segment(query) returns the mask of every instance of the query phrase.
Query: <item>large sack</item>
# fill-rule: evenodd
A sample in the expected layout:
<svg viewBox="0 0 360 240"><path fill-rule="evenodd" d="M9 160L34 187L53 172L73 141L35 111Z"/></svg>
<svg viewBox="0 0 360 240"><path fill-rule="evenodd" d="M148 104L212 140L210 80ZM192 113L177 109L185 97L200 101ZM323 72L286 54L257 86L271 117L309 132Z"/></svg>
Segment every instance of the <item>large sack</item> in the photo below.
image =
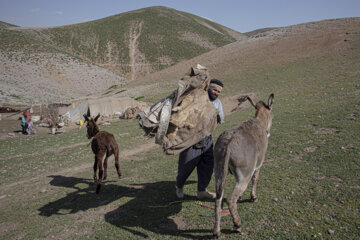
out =
<svg viewBox="0 0 360 240"><path fill-rule="evenodd" d="M138 107L130 107L126 109L123 115L123 118L126 119L131 119L136 118L137 114L140 112L140 108Z"/></svg>
<svg viewBox="0 0 360 240"><path fill-rule="evenodd" d="M217 125L217 110L209 100L207 91L210 80L208 70L198 64L197 68L192 68L186 73L184 77L179 80L177 89L167 97L140 113L140 119L139 124L149 136L155 136L155 142L163 147L165 153L171 155L176 154L186 149L212 133L215 129Z"/></svg>

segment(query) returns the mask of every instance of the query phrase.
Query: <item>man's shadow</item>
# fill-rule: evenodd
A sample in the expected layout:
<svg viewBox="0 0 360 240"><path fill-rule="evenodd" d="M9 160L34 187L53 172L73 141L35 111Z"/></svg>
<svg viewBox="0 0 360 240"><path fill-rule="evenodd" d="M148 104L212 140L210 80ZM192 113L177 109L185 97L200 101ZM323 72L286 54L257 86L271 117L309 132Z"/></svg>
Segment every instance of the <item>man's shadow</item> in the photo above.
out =
<svg viewBox="0 0 360 240"><path fill-rule="evenodd" d="M92 208L96 208L100 206L105 205L123 197L129 197L134 196L139 189L111 184L111 181L106 181L101 193L96 195L94 183L92 179L86 179L74 177L68 177L57 175L52 175L48 177L54 178L49 182L53 186L71 188L76 191L69 193L64 197L57 200L49 203L38 209L40 213L39 215L48 217L55 214L59 215L72 214L76 213L80 211L85 211ZM81 186L85 184L85 187Z"/></svg>
<svg viewBox="0 0 360 240"><path fill-rule="evenodd" d="M141 237L149 237L146 232L151 232L162 235L180 236L191 239L202 239L211 237L211 231L207 230L185 230L180 226L176 215L181 211L183 202L176 197L175 192L175 181L165 181L149 183L135 184L128 186L123 186L111 184L111 181L106 181L99 195L94 192L96 188L92 179L86 179L74 177L68 177L57 175L52 175L50 183L53 186L71 188L75 190L64 197L49 203L38 209L39 215L49 217L53 215L59 215L74 214L80 211L84 211L106 205L123 197L133 198L116 209L105 214L105 221L124 230ZM185 196L185 201L196 201L196 197ZM187 184L192 184L196 182L188 180Z"/></svg>
<svg viewBox="0 0 360 240"><path fill-rule="evenodd" d="M112 211L105 214L105 220L110 223L135 235L146 238L149 237L145 232L137 230L139 227L147 231L162 235L178 236L191 239L205 239L212 238L212 234L211 230L185 230L181 219L181 218L176 215L181 211L183 201L189 201L193 202L197 201L197 197L185 196L185 200L179 200L175 194L175 182L171 181L164 181L160 182L140 184L135 185L143 187L142 191L136 192L134 198L123 205ZM188 181L187 184L192 184L197 182L192 181Z"/></svg>

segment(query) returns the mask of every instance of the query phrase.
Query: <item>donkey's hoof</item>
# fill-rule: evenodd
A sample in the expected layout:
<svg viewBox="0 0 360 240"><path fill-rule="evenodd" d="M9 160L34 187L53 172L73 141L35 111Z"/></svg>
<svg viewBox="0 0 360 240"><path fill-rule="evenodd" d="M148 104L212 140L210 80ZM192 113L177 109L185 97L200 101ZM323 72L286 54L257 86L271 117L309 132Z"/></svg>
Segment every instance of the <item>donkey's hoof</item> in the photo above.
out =
<svg viewBox="0 0 360 240"><path fill-rule="evenodd" d="M107 176L104 176L103 180L106 180L107 178Z"/></svg>
<svg viewBox="0 0 360 240"><path fill-rule="evenodd" d="M258 202L258 198L256 197L251 197L250 201L253 202Z"/></svg>
<svg viewBox="0 0 360 240"><path fill-rule="evenodd" d="M237 227L239 226L234 225L234 231L241 233L241 226Z"/></svg>
<svg viewBox="0 0 360 240"><path fill-rule="evenodd" d="M220 234L213 234L213 238L217 239L220 238Z"/></svg>

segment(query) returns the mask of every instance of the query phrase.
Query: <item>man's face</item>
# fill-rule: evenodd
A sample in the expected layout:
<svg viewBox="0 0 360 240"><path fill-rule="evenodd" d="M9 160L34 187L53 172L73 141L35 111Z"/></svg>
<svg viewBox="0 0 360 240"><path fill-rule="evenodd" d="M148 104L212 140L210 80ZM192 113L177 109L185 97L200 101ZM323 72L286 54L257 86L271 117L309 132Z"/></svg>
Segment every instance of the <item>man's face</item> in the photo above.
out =
<svg viewBox="0 0 360 240"><path fill-rule="evenodd" d="M214 100L219 96L220 92L217 88L211 88L213 89L209 89L209 93L212 100Z"/></svg>

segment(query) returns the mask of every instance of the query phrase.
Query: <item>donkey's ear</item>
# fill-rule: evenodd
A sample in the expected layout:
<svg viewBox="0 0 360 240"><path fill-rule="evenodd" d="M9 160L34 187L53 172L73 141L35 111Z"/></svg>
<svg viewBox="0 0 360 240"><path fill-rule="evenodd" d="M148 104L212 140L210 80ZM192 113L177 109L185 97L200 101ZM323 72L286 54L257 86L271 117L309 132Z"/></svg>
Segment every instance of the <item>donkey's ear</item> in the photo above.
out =
<svg viewBox="0 0 360 240"><path fill-rule="evenodd" d="M193 68L194 67L189 67L191 68L187 71L186 75L191 77L194 76L195 76L195 72Z"/></svg>
<svg viewBox="0 0 360 240"><path fill-rule="evenodd" d="M272 95L271 93L268 99L268 105L271 111L273 102L274 96L273 92Z"/></svg>
<svg viewBox="0 0 360 240"><path fill-rule="evenodd" d="M85 120L85 121L89 121L89 119L87 115L85 113L83 116Z"/></svg>
<svg viewBox="0 0 360 240"><path fill-rule="evenodd" d="M247 96L247 99L251 104L254 108L256 108L256 104L255 104L250 96Z"/></svg>
<svg viewBox="0 0 360 240"><path fill-rule="evenodd" d="M100 116L100 113L98 113L98 114L94 119L95 123L97 121Z"/></svg>

